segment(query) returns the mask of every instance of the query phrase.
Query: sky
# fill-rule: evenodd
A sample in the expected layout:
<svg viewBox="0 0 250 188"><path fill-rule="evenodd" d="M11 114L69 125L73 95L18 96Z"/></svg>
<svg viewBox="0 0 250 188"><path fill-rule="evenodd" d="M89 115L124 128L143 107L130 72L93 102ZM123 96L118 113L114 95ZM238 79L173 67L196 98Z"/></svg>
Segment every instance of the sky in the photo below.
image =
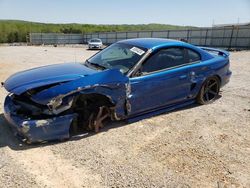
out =
<svg viewBox="0 0 250 188"><path fill-rule="evenodd" d="M178 25L201 26L201 27L212 26L213 22L214 24L243 23L250 22L250 0L0 0L0 19L10 19L32 21L50 23L76 23L99 24L141 24L156 23Z"/></svg>

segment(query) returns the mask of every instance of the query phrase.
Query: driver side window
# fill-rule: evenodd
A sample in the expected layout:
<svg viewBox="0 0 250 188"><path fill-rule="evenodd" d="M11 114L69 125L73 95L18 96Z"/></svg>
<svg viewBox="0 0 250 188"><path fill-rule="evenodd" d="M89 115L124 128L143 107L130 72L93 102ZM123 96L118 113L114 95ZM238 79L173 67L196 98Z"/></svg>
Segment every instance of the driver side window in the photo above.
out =
<svg viewBox="0 0 250 188"><path fill-rule="evenodd" d="M145 74L162 70L180 65L185 64L184 48L181 48L175 47L173 48L163 49L154 54L142 65L141 69L141 73L144 74Z"/></svg>

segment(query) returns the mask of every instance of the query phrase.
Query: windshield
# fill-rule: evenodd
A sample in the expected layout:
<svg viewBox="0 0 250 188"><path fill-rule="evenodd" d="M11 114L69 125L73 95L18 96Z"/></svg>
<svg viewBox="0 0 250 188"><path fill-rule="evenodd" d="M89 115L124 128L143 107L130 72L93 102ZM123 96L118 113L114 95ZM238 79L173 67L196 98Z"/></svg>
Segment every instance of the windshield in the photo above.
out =
<svg viewBox="0 0 250 188"><path fill-rule="evenodd" d="M103 69L109 69L116 68L120 69L121 72L125 74L126 73L141 59L143 55L146 51L146 49L139 47L134 46L127 44L120 43L116 43L112 45L104 49L104 50L90 58L87 62L88 63L98 68Z"/></svg>
<svg viewBox="0 0 250 188"><path fill-rule="evenodd" d="M101 40L97 39L91 39L90 42L101 42Z"/></svg>

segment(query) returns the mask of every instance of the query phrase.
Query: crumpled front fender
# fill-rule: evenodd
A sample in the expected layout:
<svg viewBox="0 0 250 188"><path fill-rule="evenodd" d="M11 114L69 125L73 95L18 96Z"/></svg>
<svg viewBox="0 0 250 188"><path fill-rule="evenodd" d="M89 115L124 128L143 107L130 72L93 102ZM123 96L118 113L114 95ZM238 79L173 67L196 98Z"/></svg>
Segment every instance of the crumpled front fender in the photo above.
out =
<svg viewBox="0 0 250 188"><path fill-rule="evenodd" d="M65 97L75 95L86 93L87 94L96 93L104 95L109 98L111 102L115 105L116 109L115 109L118 116L124 116L125 112L124 105L126 100L127 94L127 88L129 81L128 77L123 75L118 69L111 69L107 70L72 81L58 85L42 91L32 96L32 100L40 104L47 105L53 103L53 101L59 101Z"/></svg>

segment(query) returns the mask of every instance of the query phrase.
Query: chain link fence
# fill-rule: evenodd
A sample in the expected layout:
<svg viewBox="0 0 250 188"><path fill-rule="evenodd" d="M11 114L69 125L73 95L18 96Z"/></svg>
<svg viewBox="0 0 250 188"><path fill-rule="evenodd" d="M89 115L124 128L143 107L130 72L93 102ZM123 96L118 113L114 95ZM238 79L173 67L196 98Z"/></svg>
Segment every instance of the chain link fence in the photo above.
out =
<svg viewBox="0 0 250 188"><path fill-rule="evenodd" d="M49 44L85 44L89 40L93 38L100 38L103 42L103 43L108 45L116 42L122 40L136 38L163 38L176 39L178 40L183 39L192 44L200 46L215 47L230 49L250 49L250 26L233 26L229 27L222 27L204 28L184 30L177 30L155 31L142 31L120 32L103 32L97 33L75 34L47 33L30 33L29 39L32 45Z"/></svg>

